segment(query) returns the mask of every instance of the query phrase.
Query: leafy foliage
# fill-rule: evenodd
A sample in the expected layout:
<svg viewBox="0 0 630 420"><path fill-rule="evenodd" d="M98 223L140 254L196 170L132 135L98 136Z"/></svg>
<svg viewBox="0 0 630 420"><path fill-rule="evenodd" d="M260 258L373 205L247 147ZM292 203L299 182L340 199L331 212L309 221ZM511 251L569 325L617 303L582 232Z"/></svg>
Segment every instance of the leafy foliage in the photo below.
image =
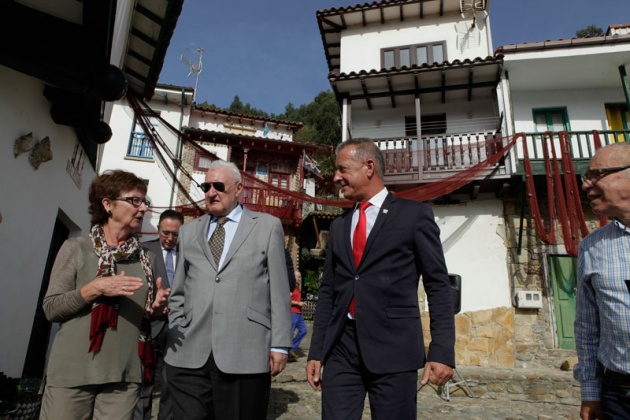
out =
<svg viewBox="0 0 630 420"><path fill-rule="evenodd" d="M595 25L590 25L585 28L576 31L576 37L581 38L600 36L604 35L604 31L599 27Z"/></svg>
<svg viewBox="0 0 630 420"><path fill-rule="evenodd" d="M256 108L250 105L250 103L243 104L238 95L235 96L228 110L235 113L256 116L267 118L270 118L270 115L266 112Z"/></svg>
<svg viewBox="0 0 630 420"><path fill-rule="evenodd" d="M318 270L306 270L304 282L304 291L315 295L318 294L320 281L321 283L322 267Z"/></svg>

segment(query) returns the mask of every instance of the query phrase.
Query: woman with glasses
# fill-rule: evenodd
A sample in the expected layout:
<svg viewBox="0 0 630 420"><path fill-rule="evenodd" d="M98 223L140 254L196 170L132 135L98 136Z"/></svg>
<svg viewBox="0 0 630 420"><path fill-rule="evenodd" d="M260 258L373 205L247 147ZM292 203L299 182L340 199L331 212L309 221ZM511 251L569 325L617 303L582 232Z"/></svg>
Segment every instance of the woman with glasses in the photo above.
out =
<svg viewBox="0 0 630 420"><path fill-rule="evenodd" d="M89 211L92 225L89 235L68 239L62 246L57 256L51 273L49 287L43 302L43 308L48 321L61 323L50 353L40 419L132 419L142 380L149 377L155 361L151 346L150 317L162 316L170 289L162 290L160 278L155 279L151 268L154 255L141 247L135 232L141 225L150 203L145 197L147 188L144 181L131 173L119 170L106 172L93 180L89 190Z"/></svg>

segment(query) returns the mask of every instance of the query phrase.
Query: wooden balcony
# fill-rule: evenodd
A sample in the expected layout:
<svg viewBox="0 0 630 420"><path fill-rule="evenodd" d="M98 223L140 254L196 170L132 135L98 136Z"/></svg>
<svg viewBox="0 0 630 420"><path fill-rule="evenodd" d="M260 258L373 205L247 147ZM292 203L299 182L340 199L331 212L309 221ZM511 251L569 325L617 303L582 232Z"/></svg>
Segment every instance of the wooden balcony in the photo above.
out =
<svg viewBox="0 0 630 420"><path fill-rule="evenodd" d="M545 174L545 147L550 158L554 150L561 166L562 162L559 132L546 132L544 133L525 133L525 141L517 142L515 146L516 154L513 164L512 171L516 176L525 174L523 163L525 144L531 163L533 174ZM598 146L604 146L615 142L630 141L630 130L605 130L601 131L594 130L590 131L567 131L570 151L576 173L583 173Z"/></svg>
<svg viewBox="0 0 630 420"><path fill-rule="evenodd" d="M422 136L419 141L414 137L407 137L384 139L374 139L385 156L385 184L397 184L425 183L438 181L470 168L494 155L506 145L509 139L500 138L495 132L482 132L478 133L469 133ZM506 177L510 175L502 159L496 167L488 168L476 174L477 179L485 178L489 175L496 177Z"/></svg>
<svg viewBox="0 0 630 420"><path fill-rule="evenodd" d="M293 224L301 222L302 216L301 205L297 205L296 200L287 194L283 194L272 190L253 185L244 181L244 188L239 201L247 208L254 211L265 212L281 219L284 224Z"/></svg>
<svg viewBox="0 0 630 420"><path fill-rule="evenodd" d="M406 137L382 139L375 139L376 143L383 152L385 159L385 181L386 185L428 183L442 180L472 167L496 154L508 145L513 136L502 137L496 132L471 133L422 136L419 141L414 137ZM545 147L550 158L555 148L557 158L561 161L561 151L558 131L545 133L523 133L513 147L513 151L505 156L495 165L475 173L471 180L485 179L489 176L494 179L508 178L514 175L524 175L523 163L525 146L528 152L534 174L545 174L544 153ZM602 146L618 141L630 141L630 130L611 130L599 131L567 131L571 155L573 159L576 172L583 173L598 144Z"/></svg>

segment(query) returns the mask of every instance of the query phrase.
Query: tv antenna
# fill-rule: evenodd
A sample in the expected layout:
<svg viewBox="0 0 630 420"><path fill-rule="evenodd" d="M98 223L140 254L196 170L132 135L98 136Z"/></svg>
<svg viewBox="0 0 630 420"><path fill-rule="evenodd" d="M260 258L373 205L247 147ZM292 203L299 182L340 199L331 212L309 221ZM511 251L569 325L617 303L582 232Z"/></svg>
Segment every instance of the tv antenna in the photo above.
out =
<svg viewBox="0 0 630 420"><path fill-rule="evenodd" d="M194 74L196 78L196 80L193 95L193 102L194 104L197 91L199 76L202 70L202 66L203 48L197 47L188 47L189 51L199 55L199 59L198 64L192 62L183 54L180 55L180 60L188 66L190 70L187 76L188 77Z"/></svg>

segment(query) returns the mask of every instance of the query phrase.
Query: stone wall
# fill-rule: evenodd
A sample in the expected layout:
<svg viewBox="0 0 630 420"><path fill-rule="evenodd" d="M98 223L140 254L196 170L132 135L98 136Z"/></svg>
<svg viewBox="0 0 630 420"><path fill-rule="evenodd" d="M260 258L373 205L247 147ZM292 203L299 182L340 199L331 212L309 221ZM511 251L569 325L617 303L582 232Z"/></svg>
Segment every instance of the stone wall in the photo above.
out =
<svg viewBox="0 0 630 420"><path fill-rule="evenodd" d="M556 244L546 244L539 239L535 230L533 218L528 206L522 221L520 214L520 202L507 200L503 202L506 224L506 244L511 288L514 292L518 290L537 290L542 292L543 309L514 308L515 367L529 368L534 367L557 367L558 358L551 355L557 348L557 333L553 315L554 305L549 275L545 273L548 255L566 255L561 227L557 220L552 221L556 240ZM591 232L599 226L598 219L586 204L583 208L588 228ZM549 229L548 202L539 194L539 205L546 230ZM519 249L519 237L522 228L521 244ZM569 352L562 355L563 359Z"/></svg>
<svg viewBox="0 0 630 420"><path fill-rule="evenodd" d="M515 363L514 344L514 315L513 308L502 307L487 310L457 314L455 318L456 334L456 342L455 349L457 365L492 367L514 367ZM423 327L425 345L427 348L430 342L429 313L423 313L421 318Z"/></svg>
<svg viewBox="0 0 630 420"><path fill-rule="evenodd" d="M533 354L539 350L553 347L555 329L552 325L550 315L547 308L549 308L548 297L543 286L544 272L544 266L541 254L537 252L542 244L537 237L531 216L527 212L522 221L520 217L520 203L506 201L504 207L507 229L506 246L508 250L508 257L512 295L518 290L537 290L543 292L543 309L530 309L514 308L515 367L527 367L529 362L533 359ZM546 203L539 203L543 215L547 214L547 208ZM521 246L519 250L519 237L522 226Z"/></svg>

